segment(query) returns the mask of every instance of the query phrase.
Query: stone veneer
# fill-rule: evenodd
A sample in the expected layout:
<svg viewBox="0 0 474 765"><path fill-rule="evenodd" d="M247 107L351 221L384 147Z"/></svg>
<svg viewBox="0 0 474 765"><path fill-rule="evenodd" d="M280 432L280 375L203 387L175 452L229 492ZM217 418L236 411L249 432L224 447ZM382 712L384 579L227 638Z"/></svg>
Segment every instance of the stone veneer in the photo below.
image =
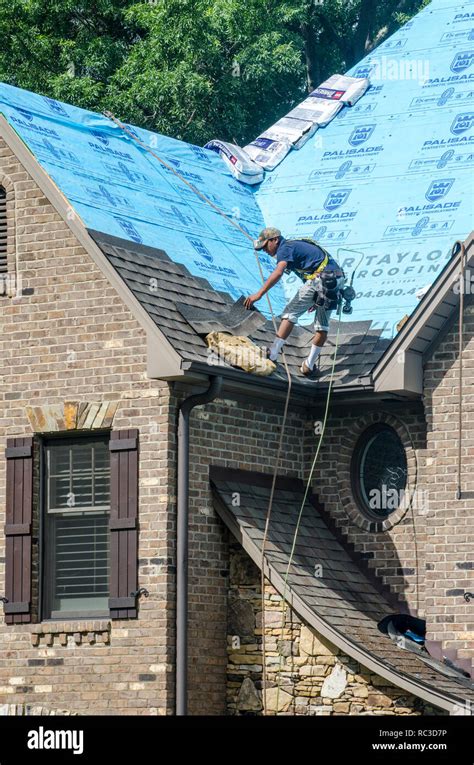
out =
<svg viewBox="0 0 474 765"><path fill-rule="evenodd" d="M392 685L345 654L297 617L290 607L282 608L282 598L272 586L267 584L265 590L265 646L267 685L266 698L267 714L307 715L443 715L447 713ZM263 713L262 686L262 608L260 572L238 543L232 542L231 547L227 634L228 654L227 683L227 708L231 715L258 715Z"/></svg>

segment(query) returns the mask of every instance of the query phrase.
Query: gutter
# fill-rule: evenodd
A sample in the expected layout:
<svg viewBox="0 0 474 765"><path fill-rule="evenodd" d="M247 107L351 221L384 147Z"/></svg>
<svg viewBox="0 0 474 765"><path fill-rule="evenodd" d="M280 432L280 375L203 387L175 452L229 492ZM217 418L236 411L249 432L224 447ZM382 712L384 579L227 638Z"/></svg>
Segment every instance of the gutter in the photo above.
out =
<svg viewBox="0 0 474 765"><path fill-rule="evenodd" d="M177 478L177 587L176 610L176 715L181 716L187 715L188 655L188 541L189 507L189 424L191 411L196 406L208 403L215 399L219 394L222 388L223 380L222 376L209 377L209 387L205 392L190 396L182 402L179 410L178 433Z"/></svg>
<svg viewBox="0 0 474 765"><path fill-rule="evenodd" d="M253 386L258 388L260 393L263 389L286 392L288 385L286 378L274 376L260 377L230 366L221 367L221 374L225 376L226 380L234 382L240 387L246 387ZM373 392L374 388L371 375L360 376L356 381L347 385L338 385L336 380L333 386L333 396L342 396L346 394L357 393L369 391ZM299 393L304 397L314 399L315 395L320 394L322 399L326 397L329 384L329 379L315 385L307 382L301 382L293 378L292 383L293 393ZM209 372L209 362L183 360L180 365L184 377L194 373L198 375L205 374L207 379Z"/></svg>

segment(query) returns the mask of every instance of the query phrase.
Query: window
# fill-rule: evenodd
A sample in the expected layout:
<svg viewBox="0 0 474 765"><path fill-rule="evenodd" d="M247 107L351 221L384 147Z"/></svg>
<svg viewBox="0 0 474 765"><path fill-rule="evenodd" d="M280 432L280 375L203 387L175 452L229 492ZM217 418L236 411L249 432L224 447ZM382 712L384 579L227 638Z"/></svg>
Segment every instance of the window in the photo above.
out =
<svg viewBox="0 0 474 765"><path fill-rule="evenodd" d="M0 273L7 273L7 220L6 197L6 193L4 188L0 186Z"/></svg>
<svg viewBox="0 0 474 765"><path fill-rule="evenodd" d="M43 478L44 519L43 540L44 578L43 583L44 601L43 618L72 618L82 616L102 616L108 614L109 580L110 457L109 452L109 438L105 436L52 439L44 443Z"/></svg>
<svg viewBox="0 0 474 765"><path fill-rule="evenodd" d="M351 465L351 479L353 495L359 508L365 516L372 520L383 521L404 503L407 480L407 463L405 451L402 441L394 429L385 424L375 424L367 429L360 437L355 447Z"/></svg>

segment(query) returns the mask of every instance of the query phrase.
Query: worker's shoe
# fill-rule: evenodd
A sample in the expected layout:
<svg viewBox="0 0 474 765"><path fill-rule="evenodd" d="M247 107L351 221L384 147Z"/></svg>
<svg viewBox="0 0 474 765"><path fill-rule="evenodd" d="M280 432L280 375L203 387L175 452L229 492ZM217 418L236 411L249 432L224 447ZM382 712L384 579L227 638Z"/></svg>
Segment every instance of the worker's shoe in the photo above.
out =
<svg viewBox="0 0 474 765"><path fill-rule="evenodd" d="M315 366L312 370L305 361L304 360L300 368L301 375L302 374L309 379L317 379L318 375L318 372Z"/></svg>
<svg viewBox="0 0 474 765"><path fill-rule="evenodd" d="M271 349L270 347L266 347L265 350L266 358L271 361L275 364L278 362L278 358L276 359L271 359Z"/></svg>

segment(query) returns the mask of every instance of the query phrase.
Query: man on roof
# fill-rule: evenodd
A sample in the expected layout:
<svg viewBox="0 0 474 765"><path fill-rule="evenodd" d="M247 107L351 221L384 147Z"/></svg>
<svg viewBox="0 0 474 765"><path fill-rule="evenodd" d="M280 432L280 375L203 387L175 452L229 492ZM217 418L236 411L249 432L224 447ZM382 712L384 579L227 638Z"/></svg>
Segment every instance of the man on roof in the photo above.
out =
<svg viewBox="0 0 474 765"><path fill-rule="evenodd" d="M282 277L284 273L295 273L304 281L296 294L285 307L276 337L267 353L270 360L277 361L279 353L297 321L307 311L315 310L314 335L308 356L299 369L305 377L312 377L317 359L327 339L330 315L337 306L339 292L343 289L345 280L344 272L330 254L315 241L308 239L285 240L278 228L268 227L262 230L254 244L254 249L258 251L262 250L276 259L276 267L259 291L246 298L244 305L248 310L267 293Z"/></svg>

